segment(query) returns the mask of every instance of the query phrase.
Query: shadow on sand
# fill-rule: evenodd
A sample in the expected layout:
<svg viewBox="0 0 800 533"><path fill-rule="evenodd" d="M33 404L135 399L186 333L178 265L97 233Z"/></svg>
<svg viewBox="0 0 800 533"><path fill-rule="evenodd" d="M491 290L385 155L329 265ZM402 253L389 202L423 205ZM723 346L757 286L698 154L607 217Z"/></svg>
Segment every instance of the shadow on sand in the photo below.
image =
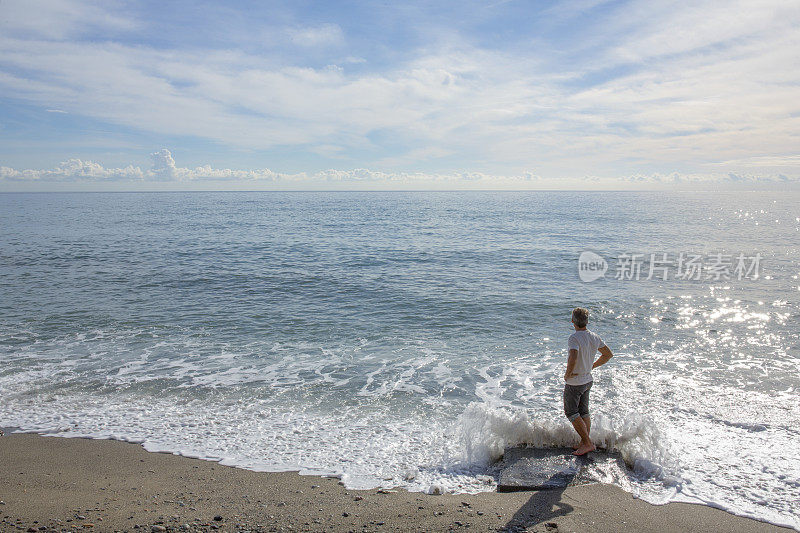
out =
<svg viewBox="0 0 800 533"><path fill-rule="evenodd" d="M535 490L525 504L521 507L516 512L500 530L510 532L521 532L542 523L546 524L554 519L565 516L573 511L573 507L561 501L562 495L566 487L559 487L550 489ZM552 528L553 532L557 530L556 526Z"/></svg>

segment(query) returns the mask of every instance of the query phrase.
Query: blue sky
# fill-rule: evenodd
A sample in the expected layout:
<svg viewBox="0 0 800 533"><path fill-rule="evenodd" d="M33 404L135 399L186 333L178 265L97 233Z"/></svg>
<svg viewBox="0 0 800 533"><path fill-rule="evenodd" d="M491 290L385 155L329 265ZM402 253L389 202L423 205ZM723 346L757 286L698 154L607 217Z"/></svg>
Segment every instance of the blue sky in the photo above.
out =
<svg viewBox="0 0 800 533"><path fill-rule="evenodd" d="M800 178L800 1L661 2L657 1L489 2L132 2L61 0L3 0L0 4L0 190L178 188L567 188L796 187Z"/></svg>

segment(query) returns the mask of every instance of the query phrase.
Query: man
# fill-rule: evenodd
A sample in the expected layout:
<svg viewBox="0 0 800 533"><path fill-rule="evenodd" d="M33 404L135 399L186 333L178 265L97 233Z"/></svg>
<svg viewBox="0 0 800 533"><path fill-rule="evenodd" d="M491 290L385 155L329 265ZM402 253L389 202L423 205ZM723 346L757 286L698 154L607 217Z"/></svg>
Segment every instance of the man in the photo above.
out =
<svg viewBox="0 0 800 533"><path fill-rule="evenodd" d="M591 371L607 362L613 355L611 351L604 343L598 335L587 329L589 313L587 309L578 307L572 311L572 321L575 331L568 339L568 347L569 351L567 367L564 378L566 383L563 396L564 410L565 414L580 437L581 442L573 454L578 456L584 455L596 449L590 437L589 393L593 380ZM594 356L599 351L601 356L595 361Z"/></svg>

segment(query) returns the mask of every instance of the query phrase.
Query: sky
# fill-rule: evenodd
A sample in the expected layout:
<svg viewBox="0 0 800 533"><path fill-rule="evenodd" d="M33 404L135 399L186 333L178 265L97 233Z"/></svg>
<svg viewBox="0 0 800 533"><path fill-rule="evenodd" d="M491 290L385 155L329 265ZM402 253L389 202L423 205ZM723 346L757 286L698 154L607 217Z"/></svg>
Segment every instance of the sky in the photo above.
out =
<svg viewBox="0 0 800 533"><path fill-rule="evenodd" d="M456 189L800 189L800 0L696 1L689 2L576 0L569 2L496 0L372 2L168 1L0 0L0 191L49 190Z"/></svg>

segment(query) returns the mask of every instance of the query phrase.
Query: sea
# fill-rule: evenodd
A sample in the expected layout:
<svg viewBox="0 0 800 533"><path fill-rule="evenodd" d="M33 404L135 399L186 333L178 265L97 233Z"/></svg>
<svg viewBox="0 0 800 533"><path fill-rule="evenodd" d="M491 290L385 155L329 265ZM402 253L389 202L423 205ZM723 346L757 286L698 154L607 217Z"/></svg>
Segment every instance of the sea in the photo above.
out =
<svg viewBox="0 0 800 533"><path fill-rule="evenodd" d="M12 431L130 441L152 451L175 453L258 471L290 471L336 477L349 489L392 487L428 493L472 493L496 490L499 457L509 445L568 446L578 440L561 409L571 310L580 305L590 310L590 325L616 355L594 373L591 404L593 440L622 460L597 461L590 474L595 481L615 484L650 503L693 502L800 530L800 208L800 192L419 192L205 192L0 194L0 426Z"/></svg>

